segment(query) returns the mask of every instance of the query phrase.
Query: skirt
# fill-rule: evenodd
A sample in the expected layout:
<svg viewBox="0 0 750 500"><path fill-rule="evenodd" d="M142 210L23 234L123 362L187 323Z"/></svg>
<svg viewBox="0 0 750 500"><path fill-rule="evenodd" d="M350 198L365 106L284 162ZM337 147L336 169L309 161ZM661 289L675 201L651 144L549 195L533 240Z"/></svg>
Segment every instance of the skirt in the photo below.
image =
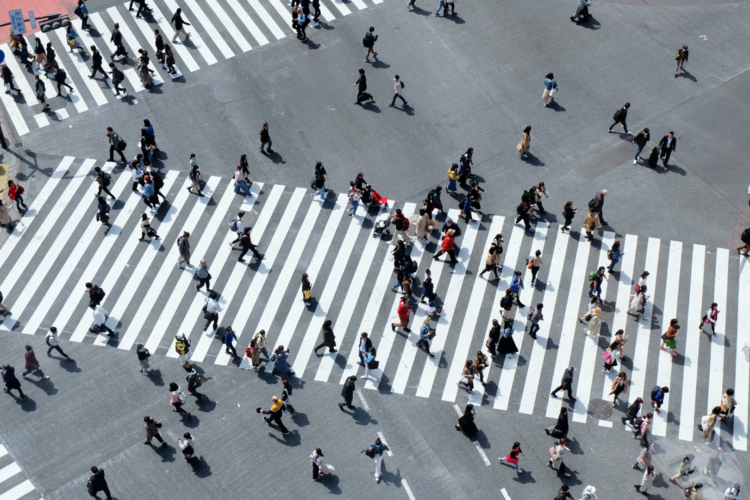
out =
<svg viewBox="0 0 750 500"><path fill-rule="evenodd" d="M453 192L457 191L457 180L449 180L447 190Z"/></svg>
<svg viewBox="0 0 750 500"><path fill-rule="evenodd" d="M501 336L501 337L498 343L497 350L498 354L514 354L518 352L518 349L511 335L506 338Z"/></svg>
<svg viewBox="0 0 750 500"><path fill-rule="evenodd" d="M515 458L511 458L511 453L507 454L504 460L506 463L510 463L514 465L518 464L519 459L518 459L517 455Z"/></svg>
<svg viewBox="0 0 750 500"><path fill-rule="evenodd" d="M672 348L672 349L676 347L676 340L665 340L664 342L666 347Z"/></svg>

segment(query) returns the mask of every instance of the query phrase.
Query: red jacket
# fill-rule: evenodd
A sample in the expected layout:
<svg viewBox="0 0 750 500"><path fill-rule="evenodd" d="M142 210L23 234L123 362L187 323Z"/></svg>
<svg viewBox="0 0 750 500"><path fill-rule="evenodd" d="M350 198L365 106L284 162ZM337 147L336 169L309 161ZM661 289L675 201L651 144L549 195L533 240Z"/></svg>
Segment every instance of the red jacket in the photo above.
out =
<svg viewBox="0 0 750 500"><path fill-rule="evenodd" d="M441 244L441 250L444 252L448 252L452 250L454 246L454 239L452 236L448 236L446 235L443 240Z"/></svg>
<svg viewBox="0 0 750 500"><path fill-rule="evenodd" d="M411 308L409 304L402 301L399 305L398 310L398 314L399 318L408 318L411 312Z"/></svg>
<svg viewBox="0 0 750 500"><path fill-rule="evenodd" d="M34 353L31 351L27 351L25 354L25 358L26 362L25 367L27 369L39 369L38 362L36 358Z"/></svg>

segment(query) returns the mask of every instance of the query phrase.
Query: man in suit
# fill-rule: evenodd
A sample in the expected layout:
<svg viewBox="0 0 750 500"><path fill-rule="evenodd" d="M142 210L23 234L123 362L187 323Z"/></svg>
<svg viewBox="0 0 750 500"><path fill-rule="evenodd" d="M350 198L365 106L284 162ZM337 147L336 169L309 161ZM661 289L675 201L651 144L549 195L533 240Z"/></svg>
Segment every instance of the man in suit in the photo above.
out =
<svg viewBox="0 0 750 500"><path fill-rule="evenodd" d="M664 166L666 167L672 152L676 151L676 137L675 139L674 134L671 130L668 135L662 137L659 144L660 154Z"/></svg>
<svg viewBox="0 0 750 500"><path fill-rule="evenodd" d="M94 474L88 478L87 488L90 495L96 498L99 491L104 491L106 495L107 500L111 500L112 498L106 481L104 475L104 471L92 465L91 472Z"/></svg>

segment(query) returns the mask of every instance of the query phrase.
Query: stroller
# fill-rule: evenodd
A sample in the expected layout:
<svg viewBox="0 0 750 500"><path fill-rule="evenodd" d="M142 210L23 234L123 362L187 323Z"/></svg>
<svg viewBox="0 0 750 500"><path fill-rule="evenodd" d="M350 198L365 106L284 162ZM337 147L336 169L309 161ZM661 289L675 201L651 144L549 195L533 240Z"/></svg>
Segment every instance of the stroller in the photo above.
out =
<svg viewBox="0 0 750 500"><path fill-rule="evenodd" d="M388 210L388 198L382 197L375 191L373 189L371 196L372 200L370 204L372 206L382 206L383 213Z"/></svg>
<svg viewBox="0 0 750 500"><path fill-rule="evenodd" d="M375 223L372 236L377 238L378 236L382 239L387 239L390 237L391 233L388 228L391 224L391 217L386 218Z"/></svg>

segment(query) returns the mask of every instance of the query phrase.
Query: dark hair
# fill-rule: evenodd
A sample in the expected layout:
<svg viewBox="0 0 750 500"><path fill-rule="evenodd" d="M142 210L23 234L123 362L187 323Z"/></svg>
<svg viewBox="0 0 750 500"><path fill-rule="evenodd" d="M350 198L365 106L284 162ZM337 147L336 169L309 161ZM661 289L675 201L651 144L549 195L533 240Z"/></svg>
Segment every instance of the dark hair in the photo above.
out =
<svg viewBox="0 0 750 500"><path fill-rule="evenodd" d="M568 492L569 490L569 486L567 484L563 484L561 487L561 490L565 492Z"/></svg>
<svg viewBox="0 0 750 500"><path fill-rule="evenodd" d="M734 390L731 388L730 388L726 390L726 394L730 396L732 396L734 394Z"/></svg>
<svg viewBox="0 0 750 500"><path fill-rule="evenodd" d="M529 133L531 129L531 126L528 126L524 128L523 132L525 133Z"/></svg>
<svg viewBox="0 0 750 500"><path fill-rule="evenodd" d="M147 416L144 417L144 422L149 422L151 419L151 417Z"/></svg>
<svg viewBox="0 0 750 500"><path fill-rule="evenodd" d="M85 285L86 288L90 288L94 286L93 285L91 282L87 282Z"/></svg>
<svg viewBox="0 0 750 500"><path fill-rule="evenodd" d="M184 438L188 439L192 439L192 437L190 433L189 432L185 432L183 435Z"/></svg>
<svg viewBox="0 0 750 500"><path fill-rule="evenodd" d="M617 249L621 246L621 242L619 241L615 241L612 246L611 249L613 251Z"/></svg>
<svg viewBox="0 0 750 500"><path fill-rule="evenodd" d="M630 103L628 102L626 102L623 107L628 108L630 107Z"/></svg>
<svg viewBox="0 0 750 500"><path fill-rule="evenodd" d="M108 132L109 131L113 131L113 128L111 127L107 127ZM110 63L110 66L114 66L113 62L111 65Z"/></svg>
<svg viewBox="0 0 750 500"><path fill-rule="evenodd" d="M359 69L358 72L360 74L364 74L365 72L365 70L363 69Z"/></svg>
<svg viewBox="0 0 750 500"><path fill-rule="evenodd" d="M538 303L540 304L537 304L537 309L540 310L543 308L543 304L542 303Z"/></svg>
<svg viewBox="0 0 750 500"><path fill-rule="evenodd" d="M149 120L148 119L144 119L143 121L145 126L149 126L151 125Z"/></svg>
<svg viewBox="0 0 750 500"><path fill-rule="evenodd" d="M369 32L373 32L375 28L374 27L370 27L369 30Z"/></svg>
<svg viewBox="0 0 750 500"><path fill-rule="evenodd" d="M173 391L178 389L178 385L176 383L172 382L169 385L170 390L172 390Z"/></svg>
<svg viewBox="0 0 750 500"><path fill-rule="evenodd" d="M396 80L397 79L400 79L399 75L395 75Z"/></svg>
<svg viewBox="0 0 750 500"><path fill-rule="evenodd" d="M649 131L649 129L648 128L644 128L643 131L648 133Z"/></svg>
<svg viewBox="0 0 750 500"><path fill-rule="evenodd" d="M93 472L91 473L97 473L99 469L95 466L92 466L90 470Z"/></svg>

